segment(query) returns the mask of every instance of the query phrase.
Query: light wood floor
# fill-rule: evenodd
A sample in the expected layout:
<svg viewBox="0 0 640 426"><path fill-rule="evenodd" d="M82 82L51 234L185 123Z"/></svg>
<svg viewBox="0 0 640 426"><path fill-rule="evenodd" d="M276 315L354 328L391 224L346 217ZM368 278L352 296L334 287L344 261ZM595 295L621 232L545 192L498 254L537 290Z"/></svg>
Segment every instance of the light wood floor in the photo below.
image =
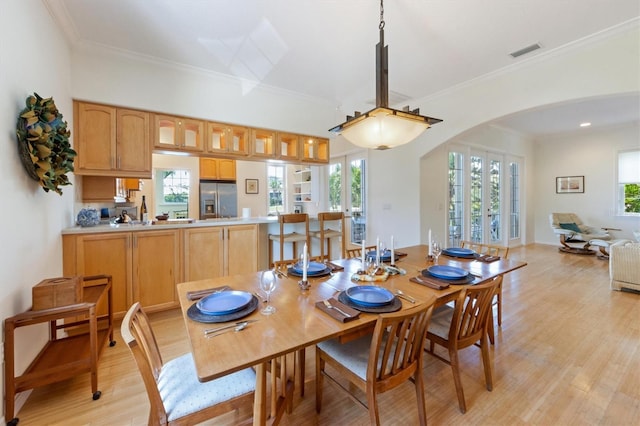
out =
<svg viewBox="0 0 640 426"><path fill-rule="evenodd" d="M490 392L485 389L479 350L474 347L464 350L461 355L463 382L468 410L466 414L459 413L450 367L427 355L424 369L428 422L432 425L636 425L640 420L640 293L609 291L608 263L593 256L583 256L559 253L555 246L534 245L512 250L510 258L526 260L529 265L505 278L503 325L497 332L495 345L492 349L494 368L494 390ZM100 364L99 387L103 394L99 401L92 401L88 375L35 390L19 414L20 425L143 425L147 423L148 403L143 385L132 358L117 332L117 346L106 349ZM316 415L313 383L307 383L305 399L296 399L294 412L284 418L284 425L365 425L369 424L366 410L329 382L325 381L323 412ZM379 400L383 424L417 424L414 388L408 384L382 395ZM164 359L170 359L188 351L183 322L177 310L152 316ZM239 413L226 415L206 424L229 424L250 414L251 406ZM313 376L313 353L311 349L307 355L308 378Z"/></svg>

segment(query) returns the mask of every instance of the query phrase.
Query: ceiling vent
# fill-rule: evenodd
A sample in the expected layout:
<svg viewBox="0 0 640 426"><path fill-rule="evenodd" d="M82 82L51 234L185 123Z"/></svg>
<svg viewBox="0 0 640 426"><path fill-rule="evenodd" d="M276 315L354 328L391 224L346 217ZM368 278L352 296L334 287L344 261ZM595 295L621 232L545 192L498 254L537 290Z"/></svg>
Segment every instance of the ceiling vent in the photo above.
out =
<svg viewBox="0 0 640 426"><path fill-rule="evenodd" d="M541 46L538 42L534 44L530 45L514 52L510 53L510 55L514 58L521 56L541 48Z"/></svg>

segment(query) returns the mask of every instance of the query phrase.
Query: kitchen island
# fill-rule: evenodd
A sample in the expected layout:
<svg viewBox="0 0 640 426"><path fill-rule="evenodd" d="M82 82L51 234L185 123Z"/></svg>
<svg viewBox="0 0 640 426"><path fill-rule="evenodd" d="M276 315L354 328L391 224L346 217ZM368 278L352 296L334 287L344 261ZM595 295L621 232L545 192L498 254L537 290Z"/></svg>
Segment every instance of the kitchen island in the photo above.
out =
<svg viewBox="0 0 640 426"><path fill-rule="evenodd" d="M179 221L153 225L140 223L108 224L89 227L73 227L62 230L63 260L63 272L64 276L107 274L112 276L114 317L121 318L132 303L139 301L148 312L175 308L179 306L175 288L177 283L254 272L268 268L268 234L279 232L277 216L249 218L226 218L199 220L189 223ZM311 256L319 254L319 241L311 238L312 243ZM318 228L317 218L310 218L312 230ZM285 259L294 255L289 252L285 251Z"/></svg>

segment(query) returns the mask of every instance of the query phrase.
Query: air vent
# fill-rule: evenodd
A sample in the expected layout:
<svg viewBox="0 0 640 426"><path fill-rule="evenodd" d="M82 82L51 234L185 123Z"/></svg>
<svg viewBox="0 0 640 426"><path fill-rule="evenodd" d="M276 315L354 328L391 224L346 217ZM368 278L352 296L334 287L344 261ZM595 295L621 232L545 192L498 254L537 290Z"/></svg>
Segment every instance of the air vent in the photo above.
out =
<svg viewBox="0 0 640 426"><path fill-rule="evenodd" d="M530 45L519 50L511 53L509 54L514 58L516 58L541 48L541 46L538 42L534 44Z"/></svg>

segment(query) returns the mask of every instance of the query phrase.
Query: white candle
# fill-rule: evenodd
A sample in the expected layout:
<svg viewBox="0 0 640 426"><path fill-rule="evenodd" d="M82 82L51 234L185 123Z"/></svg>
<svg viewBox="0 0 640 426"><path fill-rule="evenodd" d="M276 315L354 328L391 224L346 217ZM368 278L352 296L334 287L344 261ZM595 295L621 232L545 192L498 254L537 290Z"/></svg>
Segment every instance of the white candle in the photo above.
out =
<svg viewBox="0 0 640 426"><path fill-rule="evenodd" d="M303 274L302 281L307 281L307 272L308 260L307 245L305 242L303 250Z"/></svg>
<svg viewBox="0 0 640 426"><path fill-rule="evenodd" d="M361 258L362 264L361 269L362 271L366 271L366 261L365 244L365 240L363 239L361 243L361 248L362 246L361 253Z"/></svg>
<svg viewBox="0 0 640 426"><path fill-rule="evenodd" d="M376 265L380 265L380 244L379 237L377 237L376 240Z"/></svg>
<svg viewBox="0 0 640 426"><path fill-rule="evenodd" d="M428 255L431 256L433 255L432 248L432 236L431 229L429 229L428 234Z"/></svg>
<svg viewBox="0 0 640 426"><path fill-rule="evenodd" d="M391 265L395 265L395 258L394 241L394 237L392 234L391 239L391 258L390 263Z"/></svg>

